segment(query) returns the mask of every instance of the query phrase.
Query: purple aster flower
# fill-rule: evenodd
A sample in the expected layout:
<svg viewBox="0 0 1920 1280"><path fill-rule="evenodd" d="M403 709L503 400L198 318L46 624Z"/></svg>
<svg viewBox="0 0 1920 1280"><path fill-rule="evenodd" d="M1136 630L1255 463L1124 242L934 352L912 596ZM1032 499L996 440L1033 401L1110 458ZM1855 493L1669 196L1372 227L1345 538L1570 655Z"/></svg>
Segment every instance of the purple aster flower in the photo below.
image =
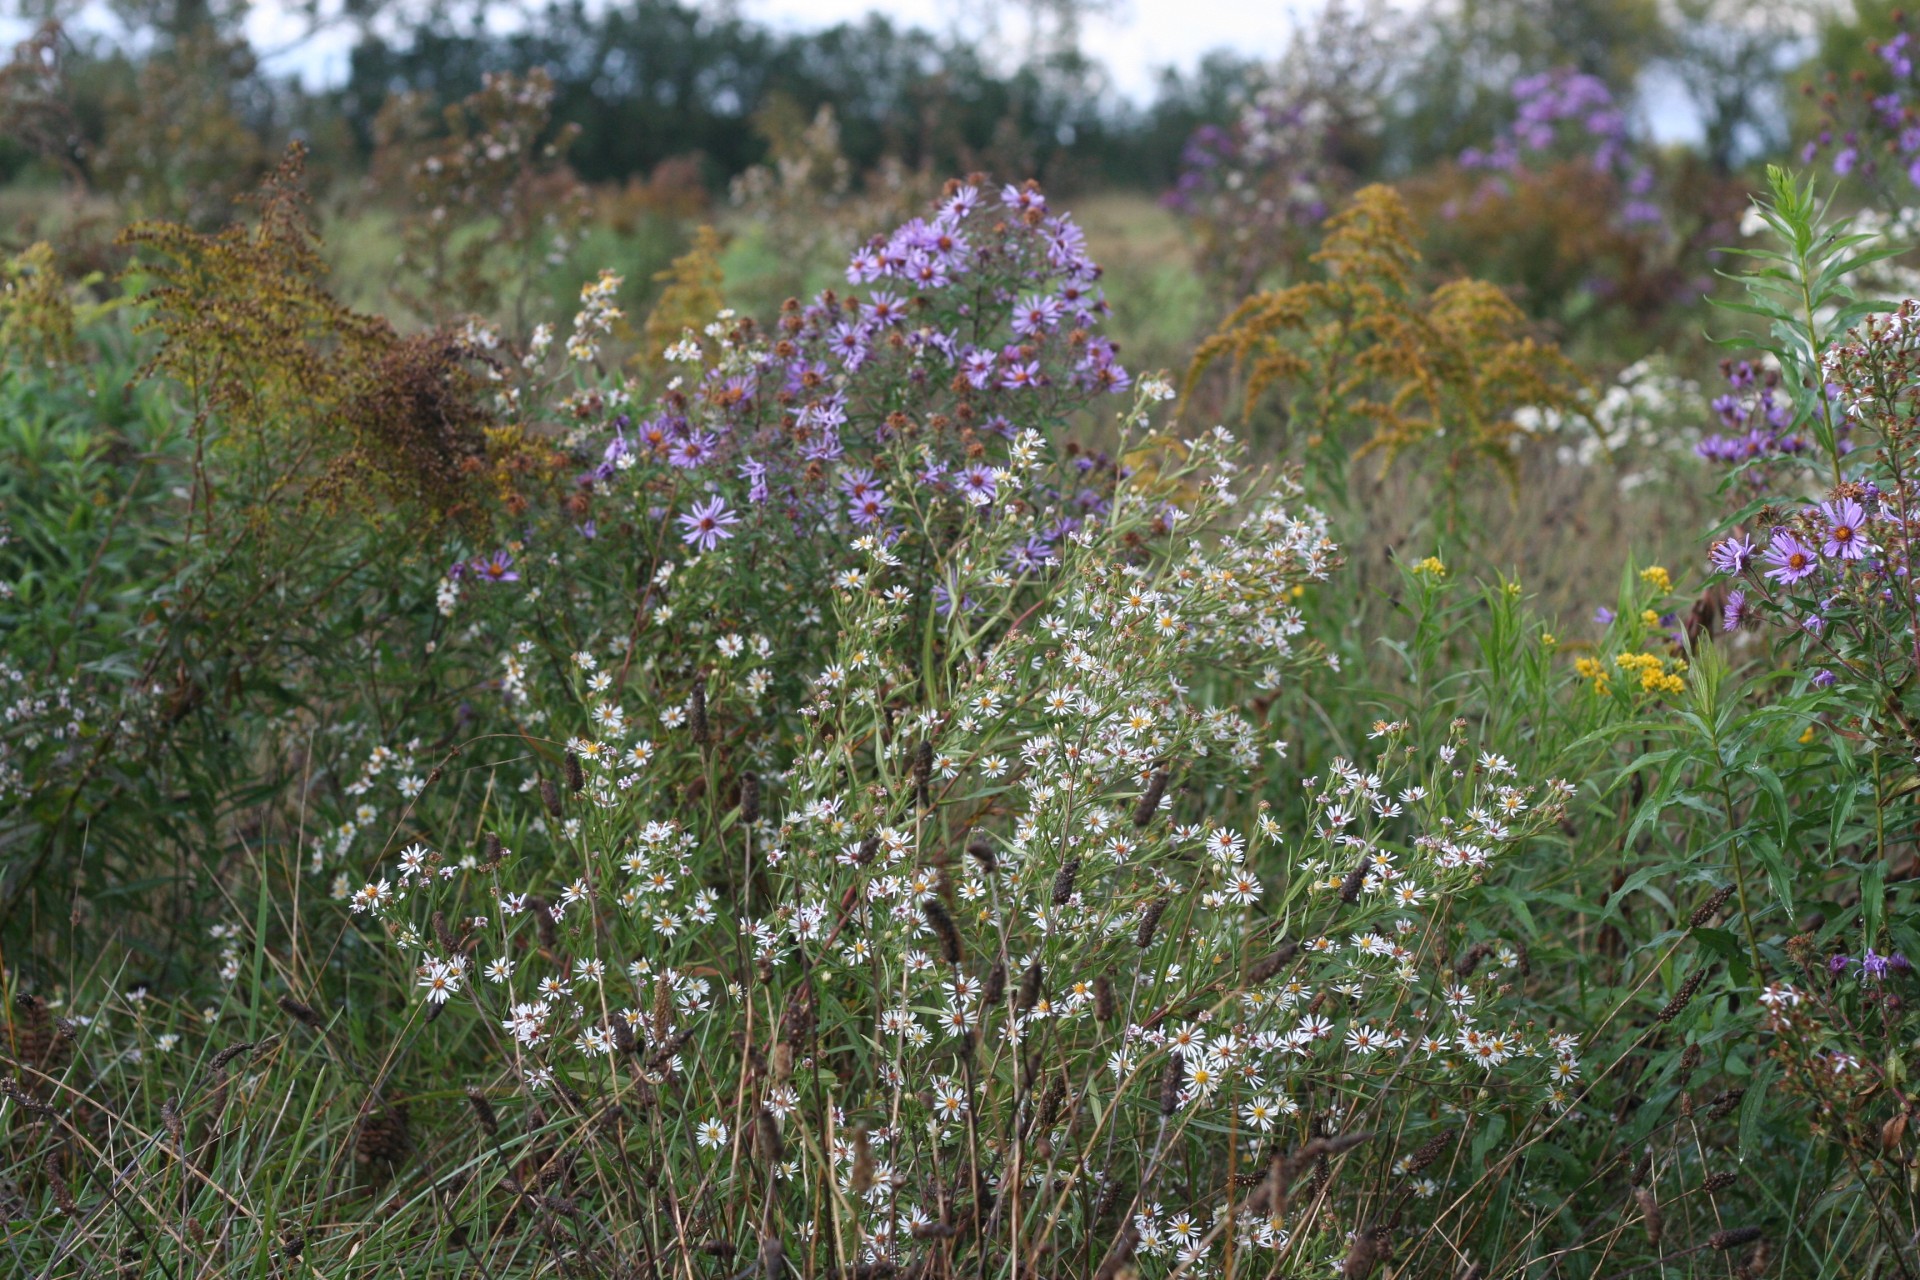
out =
<svg viewBox="0 0 1920 1280"><path fill-rule="evenodd" d="M866 335L861 326L846 321L836 326L831 342L832 348L849 371L857 370L864 362L867 354Z"/></svg>
<svg viewBox="0 0 1920 1280"><path fill-rule="evenodd" d="M1024 337L1039 335L1051 330L1058 324L1063 310L1058 299L1050 296L1034 295L1023 299L1014 309L1011 322L1014 332Z"/></svg>
<svg viewBox="0 0 1920 1280"><path fill-rule="evenodd" d="M1617 615L1611 608L1603 605L1596 608L1593 615L1593 621L1596 625L1603 626L1610 625Z"/></svg>
<svg viewBox="0 0 1920 1280"><path fill-rule="evenodd" d="M1016 360L1012 362L1002 375L1000 386L1007 389L1018 389L1035 387L1044 384L1045 379L1038 361L1021 362Z"/></svg>
<svg viewBox="0 0 1920 1280"><path fill-rule="evenodd" d="M984 463L976 463L963 470L957 478L960 491L976 505L987 505L993 501L997 493L997 482L992 468Z"/></svg>
<svg viewBox="0 0 1920 1280"><path fill-rule="evenodd" d="M1878 981L1884 979L1891 966L1891 957L1881 955L1868 946L1861 960L1862 976Z"/></svg>
<svg viewBox="0 0 1920 1280"><path fill-rule="evenodd" d="M1795 535L1785 530L1776 530L1763 557L1770 566L1766 576L1785 585L1794 584L1812 575L1818 567L1814 550Z"/></svg>
<svg viewBox="0 0 1920 1280"><path fill-rule="evenodd" d="M1822 503L1820 511L1830 526L1822 552L1827 556L1845 559L1860 559L1868 549L1864 528L1865 512L1858 502L1850 499Z"/></svg>
<svg viewBox="0 0 1920 1280"><path fill-rule="evenodd" d="M1003 187L1001 197L1003 205L1011 211L1024 212L1031 210L1045 211L1047 198L1036 189L1008 184Z"/></svg>
<svg viewBox="0 0 1920 1280"><path fill-rule="evenodd" d="M1855 962L1853 958L1842 953L1837 953L1828 959L1827 966L1830 973L1836 975L1843 973Z"/></svg>
<svg viewBox="0 0 1920 1280"><path fill-rule="evenodd" d="M989 351L975 349L968 352L961 359L962 372L971 386L981 390L991 384L995 366L995 356Z"/></svg>
<svg viewBox="0 0 1920 1280"><path fill-rule="evenodd" d="M949 282L945 265L937 258L925 252L916 250L909 255L903 273L906 279L919 288L929 290L944 288Z"/></svg>
<svg viewBox="0 0 1920 1280"><path fill-rule="evenodd" d="M506 550L499 550L489 559L474 562L471 569L481 580L489 582L510 582L519 580L519 574L513 568L513 557Z"/></svg>
<svg viewBox="0 0 1920 1280"><path fill-rule="evenodd" d="M768 499L768 487L766 482L767 466L748 456L739 467L739 476L749 482L748 501L756 504L763 503Z"/></svg>
<svg viewBox="0 0 1920 1280"><path fill-rule="evenodd" d="M976 186L964 185L948 198L941 211L942 218L954 223L962 222L982 206L982 194Z"/></svg>
<svg viewBox="0 0 1920 1280"><path fill-rule="evenodd" d="M1008 567L1017 572L1031 572L1055 563L1053 550L1042 538L1030 537L1007 552Z"/></svg>
<svg viewBox="0 0 1920 1280"><path fill-rule="evenodd" d="M1724 604L1723 615L1723 630L1728 633L1733 633L1754 621L1752 613L1748 607L1746 594L1742 591L1735 590L1728 593Z"/></svg>
<svg viewBox="0 0 1920 1280"><path fill-rule="evenodd" d="M712 433L701 433L697 435L673 441L667 448L667 461L675 468L692 469L703 465L712 459L716 438Z"/></svg>
<svg viewBox="0 0 1920 1280"><path fill-rule="evenodd" d="M1717 571L1731 575L1742 575L1750 565L1754 550L1753 543L1736 535L1716 542L1710 551L1710 560Z"/></svg>
<svg viewBox="0 0 1920 1280"><path fill-rule="evenodd" d="M951 613L953 607L951 594L945 584L935 584L933 591L936 614L943 617ZM960 612L965 613L972 612L977 606L975 601L963 592L960 603Z"/></svg>
<svg viewBox="0 0 1920 1280"><path fill-rule="evenodd" d="M685 529L683 542L704 552L711 551L721 540L733 537L730 526L738 522L739 517L727 509L724 499L716 495L701 503L696 503L689 513L680 515L678 519Z"/></svg>
<svg viewBox="0 0 1920 1280"><path fill-rule="evenodd" d="M1814 687L1824 689L1832 686L1836 680L1835 674L1828 668L1820 668L1812 675L1811 682Z"/></svg>
<svg viewBox="0 0 1920 1280"><path fill-rule="evenodd" d="M892 504L883 491L876 488L867 490L852 498L849 505L849 517L856 526L865 527L884 519L891 510Z"/></svg>

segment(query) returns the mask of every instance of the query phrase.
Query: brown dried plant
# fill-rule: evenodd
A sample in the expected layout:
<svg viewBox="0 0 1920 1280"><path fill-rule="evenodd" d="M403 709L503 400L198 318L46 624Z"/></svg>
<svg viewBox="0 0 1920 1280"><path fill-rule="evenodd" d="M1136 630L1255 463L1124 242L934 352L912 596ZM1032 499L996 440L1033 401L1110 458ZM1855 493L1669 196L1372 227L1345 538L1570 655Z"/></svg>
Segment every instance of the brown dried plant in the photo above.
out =
<svg viewBox="0 0 1920 1280"><path fill-rule="evenodd" d="M376 122L375 183L397 182L407 195L400 263L404 278L395 291L409 308L439 323L476 312L506 323L512 335L524 335L531 323L528 310L544 272L564 257L588 211L588 192L565 164L562 156L578 132L577 125L552 126L553 82L537 69L525 75L489 74L481 89L435 115L423 94L399 95L388 102Z"/></svg>
<svg viewBox="0 0 1920 1280"><path fill-rule="evenodd" d="M668 347L679 340L687 329L697 330L712 321L725 304L722 288L724 280L720 257L725 245L724 237L711 226L702 224L695 233L694 240L687 252L675 258L669 267L654 274L654 280L664 286L643 327L641 348L631 361L658 378L668 366L663 354Z"/></svg>
<svg viewBox="0 0 1920 1280"><path fill-rule="evenodd" d="M1285 393L1284 420L1293 436L1312 448L1329 445L1352 450L1355 458L1380 452L1385 466L1414 446L1437 442L1452 477L1478 463L1491 465L1516 484L1515 447L1522 435L1513 411L1528 405L1548 405L1575 413L1579 374L1554 344L1531 337L1524 314L1497 286L1466 278L1430 287L1420 278L1415 222L1398 192L1376 184L1357 193L1350 207L1328 220L1324 243L1312 257L1321 277L1250 296L1196 350L1187 378L1188 394L1206 371L1221 359L1230 357L1247 417L1270 389ZM1367 429L1363 439L1347 439L1352 425Z"/></svg>
<svg viewBox="0 0 1920 1280"><path fill-rule="evenodd" d="M257 218L208 235L177 223L147 222L128 228L121 241L136 250L150 286L141 300L148 312L142 326L160 337L144 372L169 376L187 391L196 416L195 502L209 515L215 495L206 463L209 448L223 454L228 485L247 495L317 499L329 513L350 505L369 514L393 506L429 523L481 519L475 478L484 471L489 416L482 405L481 352L453 333L438 331L402 339L385 319L355 312L328 292L328 268L308 216L302 177L304 153L296 144L254 197Z"/></svg>

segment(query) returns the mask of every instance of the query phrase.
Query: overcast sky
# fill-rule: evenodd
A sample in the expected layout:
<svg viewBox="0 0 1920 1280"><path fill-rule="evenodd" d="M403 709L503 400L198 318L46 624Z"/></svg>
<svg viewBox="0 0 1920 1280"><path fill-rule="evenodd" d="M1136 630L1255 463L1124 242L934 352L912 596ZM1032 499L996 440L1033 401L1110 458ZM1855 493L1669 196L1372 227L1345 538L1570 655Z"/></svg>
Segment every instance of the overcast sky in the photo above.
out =
<svg viewBox="0 0 1920 1280"><path fill-rule="evenodd" d="M1106 67L1116 90L1142 104L1151 99L1157 70L1170 65L1189 70L1210 50L1229 47L1242 54L1270 58L1284 51L1299 14L1311 13L1326 0L1111 0L1107 13L1085 20L1082 47ZM733 0L741 16L788 30L820 28L881 11L897 24L945 32L965 13L968 33L978 32L980 15L997 4L1015 34L1017 5L1010 0L822 0ZM271 71L296 74L311 88L330 86L345 80L352 33L347 28L330 29L294 45L303 27L280 0L255 0L248 22L249 35L260 51L286 50L268 62ZM1698 129L1675 84L1644 84L1642 103L1655 136L1665 140L1690 139ZM103 5L95 1L83 23L104 31L112 26ZM0 18L0 39L19 39L26 26ZM499 6L500 26L511 22L509 6Z"/></svg>
<svg viewBox="0 0 1920 1280"><path fill-rule="evenodd" d="M1156 69L1170 64L1189 69L1209 50L1230 46L1246 54L1274 56L1285 48L1297 12L1307 12L1313 0L1116 0L1109 15L1089 19L1084 27L1083 48L1108 68L1117 90L1141 102L1151 97ZM788 30L820 28L881 11L897 24L945 32L953 26L957 12L979 15L987 6L980 0L941 3L932 0L734 0L741 16ZM321 33L271 62L272 70L297 73L312 87L337 83L345 78L352 33L342 28ZM247 26L256 48L266 51L288 46L303 28L279 0L255 0ZM111 24L97 2L82 22L105 31ZM0 39L18 40L26 25L0 18ZM1010 20L1015 6L1004 4Z"/></svg>

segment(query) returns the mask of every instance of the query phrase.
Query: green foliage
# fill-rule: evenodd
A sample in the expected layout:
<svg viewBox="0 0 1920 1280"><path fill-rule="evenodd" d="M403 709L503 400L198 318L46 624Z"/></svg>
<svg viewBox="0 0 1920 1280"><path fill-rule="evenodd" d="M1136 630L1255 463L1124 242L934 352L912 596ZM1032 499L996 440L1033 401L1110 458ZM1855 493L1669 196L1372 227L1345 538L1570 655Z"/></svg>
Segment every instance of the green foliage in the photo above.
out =
<svg viewBox="0 0 1920 1280"><path fill-rule="evenodd" d="M629 378L618 272L589 280L571 322L544 313L545 263L503 282L527 313L409 337L338 302L289 170L245 227L143 226L136 303L90 303L40 255L18 267L0 395L1 602L0 861L7 1255L33 1274L586 1274L1014 1275L1333 1274L1759 1274L1856 1275L1908 1266L1907 1001L1914 787L1900 663L1913 642L1849 561L1826 590L1767 596L1777 646L1716 629L1726 587L1627 562L1607 622L1586 634L1488 561L1482 529L1342 566L1337 545L1362 516L1314 509L1293 472L1252 466L1229 433L1163 423L1160 379L1103 402L1123 377L1084 320L1011 320L1075 235L1032 187L971 214L976 257L946 286L905 289L896 274L755 319L722 310L716 236L680 260L647 347L678 341L652 401ZM1297 382L1335 449L1415 447L1542 472L1512 423L1525 403L1568 404L1575 373L1491 290L1422 283L1402 211L1375 191L1323 251L1326 279L1252 300L1230 332L1251 374ZM1831 226L1809 189L1780 174L1764 216L1782 240L1742 282L1788 379L1837 379L1797 403L1844 495L1907 491L1911 313L1879 319L1846 290L1879 247ZM812 356L890 287L912 295L857 363ZM1812 534L1816 515L1751 502L1736 519ZM957 331L989 361L966 367L926 336Z"/></svg>

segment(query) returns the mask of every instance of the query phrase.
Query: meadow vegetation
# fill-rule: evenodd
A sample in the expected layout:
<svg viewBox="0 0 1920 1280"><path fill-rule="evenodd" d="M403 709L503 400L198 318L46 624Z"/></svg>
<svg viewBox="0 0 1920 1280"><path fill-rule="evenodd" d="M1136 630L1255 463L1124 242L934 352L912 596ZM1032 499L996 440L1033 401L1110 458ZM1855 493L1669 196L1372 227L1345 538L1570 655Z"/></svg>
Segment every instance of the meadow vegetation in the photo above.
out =
<svg viewBox="0 0 1920 1280"><path fill-rule="evenodd" d="M616 182L611 141L566 123L581 82L517 67L448 100L401 94L368 111L363 168L193 97L182 78L246 59L184 38L129 73L153 101L196 102L159 150L129 134L70 173L57 32L25 45L0 86L37 158L3 199L23 229L0 265L0 1264L23 1276L545 1276L831 1280L1920 1276L1920 1130L1913 1127L1920 761L1920 304L1911 288L1914 76L1903 26L1822 51L1869 69L1814 88L1791 154L1684 152L1647 143L1603 74L1553 62L1512 84L1465 149L1389 164L1391 39L1338 9L1209 118L1155 117L1194 126L1164 199L1091 181L1008 124L999 151L934 138L890 148L797 90L761 105L755 153L715 183L712 151Z"/></svg>

